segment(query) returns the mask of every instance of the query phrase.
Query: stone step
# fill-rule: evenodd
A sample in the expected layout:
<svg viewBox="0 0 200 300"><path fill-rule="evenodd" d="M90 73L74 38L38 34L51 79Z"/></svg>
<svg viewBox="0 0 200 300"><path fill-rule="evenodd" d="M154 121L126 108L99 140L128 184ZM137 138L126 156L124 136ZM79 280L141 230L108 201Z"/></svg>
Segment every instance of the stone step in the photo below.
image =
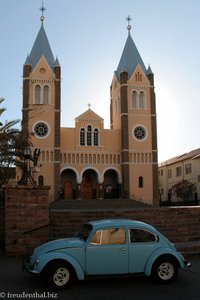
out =
<svg viewBox="0 0 200 300"><path fill-rule="evenodd" d="M128 199L92 199L88 200L84 199L80 200L63 200L63 199L54 202L50 204L50 209L53 210L58 210L56 209L62 210L79 209L83 210L92 209L99 208L97 209L117 208L123 209L124 208L151 207L151 206L145 203L136 200Z"/></svg>

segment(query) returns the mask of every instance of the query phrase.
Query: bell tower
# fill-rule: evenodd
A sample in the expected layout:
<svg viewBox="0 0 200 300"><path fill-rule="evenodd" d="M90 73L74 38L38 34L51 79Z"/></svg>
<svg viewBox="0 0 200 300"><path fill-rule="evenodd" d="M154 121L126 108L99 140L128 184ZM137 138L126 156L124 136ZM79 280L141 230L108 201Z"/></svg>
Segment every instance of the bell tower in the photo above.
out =
<svg viewBox="0 0 200 300"><path fill-rule="evenodd" d="M23 97L22 120L22 126L23 134L30 138L32 151L37 148L39 148L41 152L39 164L40 164L39 172L34 174L34 180L40 185L47 185L51 186L51 202L57 199L59 194L60 166L60 119L61 69L58 58L54 58L43 24L45 19L43 15L45 9L42 5L41 12L42 10L41 22L41 26L31 51L26 60L23 69Z"/></svg>
<svg viewBox="0 0 200 300"><path fill-rule="evenodd" d="M111 100L110 105L111 129L117 129L121 131L121 162L122 184L122 195L124 198L128 197L137 199L156 206L158 205L158 183L157 142L156 109L154 87L154 76L150 67L146 68L140 55L131 36L131 27L130 23L131 19L128 15L127 21L128 21L127 31L128 29L128 35L119 64L114 74L111 86Z"/></svg>

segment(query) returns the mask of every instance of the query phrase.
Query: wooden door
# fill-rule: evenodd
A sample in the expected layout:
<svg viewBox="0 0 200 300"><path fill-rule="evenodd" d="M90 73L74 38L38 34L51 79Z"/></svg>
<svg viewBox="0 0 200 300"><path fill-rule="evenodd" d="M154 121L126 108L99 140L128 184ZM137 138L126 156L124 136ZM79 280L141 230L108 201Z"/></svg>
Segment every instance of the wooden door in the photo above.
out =
<svg viewBox="0 0 200 300"><path fill-rule="evenodd" d="M64 199L72 199L73 197L73 189L72 182L68 181L66 183L65 181L64 190Z"/></svg>
<svg viewBox="0 0 200 300"><path fill-rule="evenodd" d="M81 187L81 197L84 199L92 199L93 194L92 185L92 179L90 175L85 175L83 178L82 184Z"/></svg>

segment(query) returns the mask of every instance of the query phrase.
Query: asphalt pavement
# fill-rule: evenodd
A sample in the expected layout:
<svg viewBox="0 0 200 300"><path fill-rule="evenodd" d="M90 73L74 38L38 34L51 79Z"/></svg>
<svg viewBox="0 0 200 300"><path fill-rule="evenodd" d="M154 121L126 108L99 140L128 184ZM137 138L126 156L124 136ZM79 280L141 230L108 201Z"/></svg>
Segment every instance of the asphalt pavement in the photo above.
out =
<svg viewBox="0 0 200 300"><path fill-rule="evenodd" d="M0 299L37 299L82 300L105 300L109 299L118 300L186 300L200 300L200 258L195 258L191 259L192 267L187 270L180 270L177 278L173 283L165 285L152 282L149 277L141 276L136 276L125 278L105 279L81 281L74 282L70 288L59 292L50 290L39 277L33 276L22 270L22 263L23 259L18 257L6 257L2 252L0 255Z"/></svg>

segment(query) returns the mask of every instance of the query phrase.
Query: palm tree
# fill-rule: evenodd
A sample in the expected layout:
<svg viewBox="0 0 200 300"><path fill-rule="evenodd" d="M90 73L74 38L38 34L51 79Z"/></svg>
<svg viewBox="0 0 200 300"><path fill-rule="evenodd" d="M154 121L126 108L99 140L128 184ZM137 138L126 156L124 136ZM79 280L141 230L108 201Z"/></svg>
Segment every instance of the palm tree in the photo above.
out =
<svg viewBox="0 0 200 300"><path fill-rule="evenodd" d="M15 148L16 142L16 138L20 132L20 130L13 127L21 120L12 120L14 121L9 121L7 122L3 125L1 121L0 126L0 165L7 165L7 163L10 164L12 160L12 157L9 157L12 153ZM6 112L6 109L4 108L0 108L0 117L5 110ZM0 104L5 100L2 98L0 98Z"/></svg>
<svg viewBox="0 0 200 300"><path fill-rule="evenodd" d="M12 168L16 166L22 170L23 175L19 183L25 185L23 177L25 174L29 176L30 181L32 181L32 184L35 184L32 177L30 172L27 173L27 169L25 166L25 157L24 153L26 148L31 146L31 142L28 133L26 134L20 130L13 127L21 121L19 120L14 120L5 123L4 125L0 121L0 188L4 184L11 178L13 177L12 172ZM40 149L35 149L33 153L29 155L29 159L32 163L35 167L37 165L37 161L40 154ZM0 108L0 117L6 109L4 108ZM5 100L0 97L0 105Z"/></svg>
<svg viewBox="0 0 200 300"><path fill-rule="evenodd" d="M18 122L19 124L19 120L12 120L14 121L9 121L4 124L0 121L0 186L3 184L10 178L11 174L11 167L14 167L16 160L16 154L20 154L21 150L20 150L22 145L20 141L21 137L20 139L21 134L19 129L14 128L14 127ZM4 108L0 108L0 116L7 110ZM2 104L4 100L3 98L0 98L0 104Z"/></svg>
<svg viewBox="0 0 200 300"><path fill-rule="evenodd" d="M0 108L0 117L1 115L6 109L4 108ZM2 98L0 98L0 104L5 100ZM0 126L2 126L2 123L0 123Z"/></svg>

